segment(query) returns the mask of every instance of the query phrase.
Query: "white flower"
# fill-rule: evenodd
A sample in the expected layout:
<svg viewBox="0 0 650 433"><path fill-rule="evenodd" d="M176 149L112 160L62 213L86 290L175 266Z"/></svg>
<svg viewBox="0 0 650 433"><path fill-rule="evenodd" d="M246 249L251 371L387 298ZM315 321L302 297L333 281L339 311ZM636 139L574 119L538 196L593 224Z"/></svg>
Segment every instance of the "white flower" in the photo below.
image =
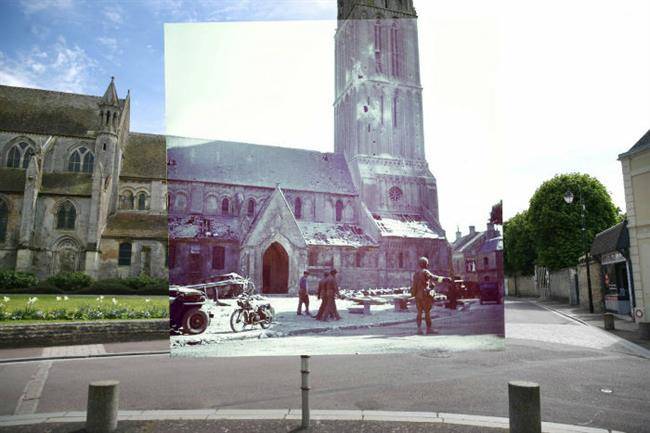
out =
<svg viewBox="0 0 650 433"><path fill-rule="evenodd" d="M102 295L99 297L102 301L104 298L104 296Z"/></svg>
<svg viewBox="0 0 650 433"><path fill-rule="evenodd" d="M4 295L3 300L5 303L10 301L10 298L6 296L5 297Z"/></svg>
<svg viewBox="0 0 650 433"><path fill-rule="evenodd" d="M117 298L112 298L112 303L115 305L119 302L115 299Z"/></svg>
<svg viewBox="0 0 650 433"><path fill-rule="evenodd" d="M150 301L149 297L148 299L147 297L145 300L146 303L149 303Z"/></svg>
<svg viewBox="0 0 650 433"><path fill-rule="evenodd" d="M30 306L35 303L38 299L37 297L30 297L27 302L27 305Z"/></svg>
<svg viewBox="0 0 650 433"><path fill-rule="evenodd" d="M56 301L61 301L62 298L60 296L56 296Z"/></svg>
<svg viewBox="0 0 650 433"><path fill-rule="evenodd" d="M64 301L70 300L69 299L69 297L67 296L65 296L63 297Z"/></svg>

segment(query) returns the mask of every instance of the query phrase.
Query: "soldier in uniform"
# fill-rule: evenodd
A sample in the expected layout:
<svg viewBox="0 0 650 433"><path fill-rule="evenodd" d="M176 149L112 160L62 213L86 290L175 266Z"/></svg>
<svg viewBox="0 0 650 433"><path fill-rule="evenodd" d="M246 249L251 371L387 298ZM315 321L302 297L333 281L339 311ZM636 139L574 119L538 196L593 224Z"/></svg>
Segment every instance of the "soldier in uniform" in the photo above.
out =
<svg viewBox="0 0 650 433"><path fill-rule="evenodd" d="M337 310L336 301L337 296L338 298L338 283L336 279L336 275L337 273L336 269L332 269L328 278L325 284L325 290L327 294L327 302L328 306L323 314L323 319L328 320L328 316L332 316L336 320L342 320Z"/></svg>
<svg viewBox="0 0 650 433"><path fill-rule="evenodd" d="M323 313L327 304L326 301L326 295L325 284L329 276L329 272L325 272L323 278L319 281L318 285L317 298L321 300L321 303L315 319L319 320L323 320Z"/></svg>
<svg viewBox="0 0 650 433"><path fill-rule="evenodd" d="M305 271L299 282L299 289L298 293L299 297L299 303L297 313L297 315L301 315L302 305L305 304L305 313L307 316L311 316L309 309L309 294L307 284L307 279L309 275L309 271Z"/></svg>
<svg viewBox="0 0 650 433"><path fill-rule="evenodd" d="M427 268L428 266L428 259L425 257L421 257L418 261L419 269L414 273L413 282L411 289L411 295L415 297L417 309L417 320L418 334L422 334L422 315L424 312L427 334L433 333L430 311L432 307L433 299L429 293L429 285L434 276Z"/></svg>

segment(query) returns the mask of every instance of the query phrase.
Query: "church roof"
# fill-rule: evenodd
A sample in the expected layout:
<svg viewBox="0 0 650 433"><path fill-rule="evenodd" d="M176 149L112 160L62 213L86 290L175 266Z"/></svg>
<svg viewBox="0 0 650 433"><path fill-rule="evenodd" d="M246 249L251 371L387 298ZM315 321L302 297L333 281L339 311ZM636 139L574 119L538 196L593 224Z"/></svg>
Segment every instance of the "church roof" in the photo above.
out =
<svg viewBox="0 0 650 433"><path fill-rule="evenodd" d="M274 187L278 185L284 189L347 194L356 194L348 168L343 155L313 151L235 142L213 141L197 145L168 148L168 157L170 163L168 174L170 180L195 181L264 187Z"/></svg>
<svg viewBox="0 0 650 433"><path fill-rule="evenodd" d="M166 141L164 135L151 134L130 132L126 149L124 155L124 162L122 167L121 176L154 179L166 179Z"/></svg>
<svg viewBox="0 0 650 433"><path fill-rule="evenodd" d="M167 239L167 215L155 215L132 212L120 212L108 218L106 229L103 235L105 237L116 238L153 239Z"/></svg>
<svg viewBox="0 0 650 433"><path fill-rule="evenodd" d="M619 155L619 159L630 156L639 152L650 149L650 129L639 139L639 141L626 152Z"/></svg>
<svg viewBox="0 0 650 433"><path fill-rule="evenodd" d="M98 116L101 97L36 89L0 85L0 130L6 131L53 135L81 137L93 137L98 127ZM120 106L124 106L124 100L120 99Z"/></svg>
<svg viewBox="0 0 650 433"><path fill-rule="evenodd" d="M364 233L360 227L352 224L342 224L320 223L304 221L297 221L298 225L307 245L332 246L345 246L359 248L359 247L376 246L377 244L371 237Z"/></svg>
<svg viewBox="0 0 650 433"><path fill-rule="evenodd" d="M374 220L379 228L382 237L399 237L425 239L444 239L444 236L434 230L427 221L406 217L398 218L375 215Z"/></svg>
<svg viewBox="0 0 650 433"><path fill-rule="evenodd" d="M23 193L24 191L26 177L25 176L26 170L16 168L0 167L0 191L5 192L18 192Z"/></svg>

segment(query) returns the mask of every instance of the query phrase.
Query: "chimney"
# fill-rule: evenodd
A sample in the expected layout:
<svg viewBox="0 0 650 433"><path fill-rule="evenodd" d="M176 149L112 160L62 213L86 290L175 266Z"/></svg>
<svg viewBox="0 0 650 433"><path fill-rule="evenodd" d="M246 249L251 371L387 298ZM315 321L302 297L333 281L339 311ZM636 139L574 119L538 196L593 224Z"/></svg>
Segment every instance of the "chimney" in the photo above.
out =
<svg viewBox="0 0 650 433"><path fill-rule="evenodd" d="M458 226L457 225L456 237L456 241L460 239L462 237L462 233L460 231Z"/></svg>
<svg viewBox="0 0 650 433"><path fill-rule="evenodd" d="M476 226L472 225L470 226L469 227L469 234L472 235L476 233L475 227Z"/></svg>

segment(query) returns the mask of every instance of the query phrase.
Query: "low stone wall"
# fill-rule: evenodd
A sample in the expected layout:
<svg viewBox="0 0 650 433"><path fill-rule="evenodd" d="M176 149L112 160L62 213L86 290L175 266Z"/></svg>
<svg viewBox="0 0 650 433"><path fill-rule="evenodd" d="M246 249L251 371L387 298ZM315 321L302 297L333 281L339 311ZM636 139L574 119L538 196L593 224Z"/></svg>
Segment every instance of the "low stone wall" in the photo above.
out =
<svg viewBox="0 0 650 433"><path fill-rule="evenodd" d="M107 343L114 342L139 341L169 338L169 319L154 319L152 320L119 320L88 322L49 323L19 325L0 325L0 348L9 348L33 346L46 346Z"/></svg>

